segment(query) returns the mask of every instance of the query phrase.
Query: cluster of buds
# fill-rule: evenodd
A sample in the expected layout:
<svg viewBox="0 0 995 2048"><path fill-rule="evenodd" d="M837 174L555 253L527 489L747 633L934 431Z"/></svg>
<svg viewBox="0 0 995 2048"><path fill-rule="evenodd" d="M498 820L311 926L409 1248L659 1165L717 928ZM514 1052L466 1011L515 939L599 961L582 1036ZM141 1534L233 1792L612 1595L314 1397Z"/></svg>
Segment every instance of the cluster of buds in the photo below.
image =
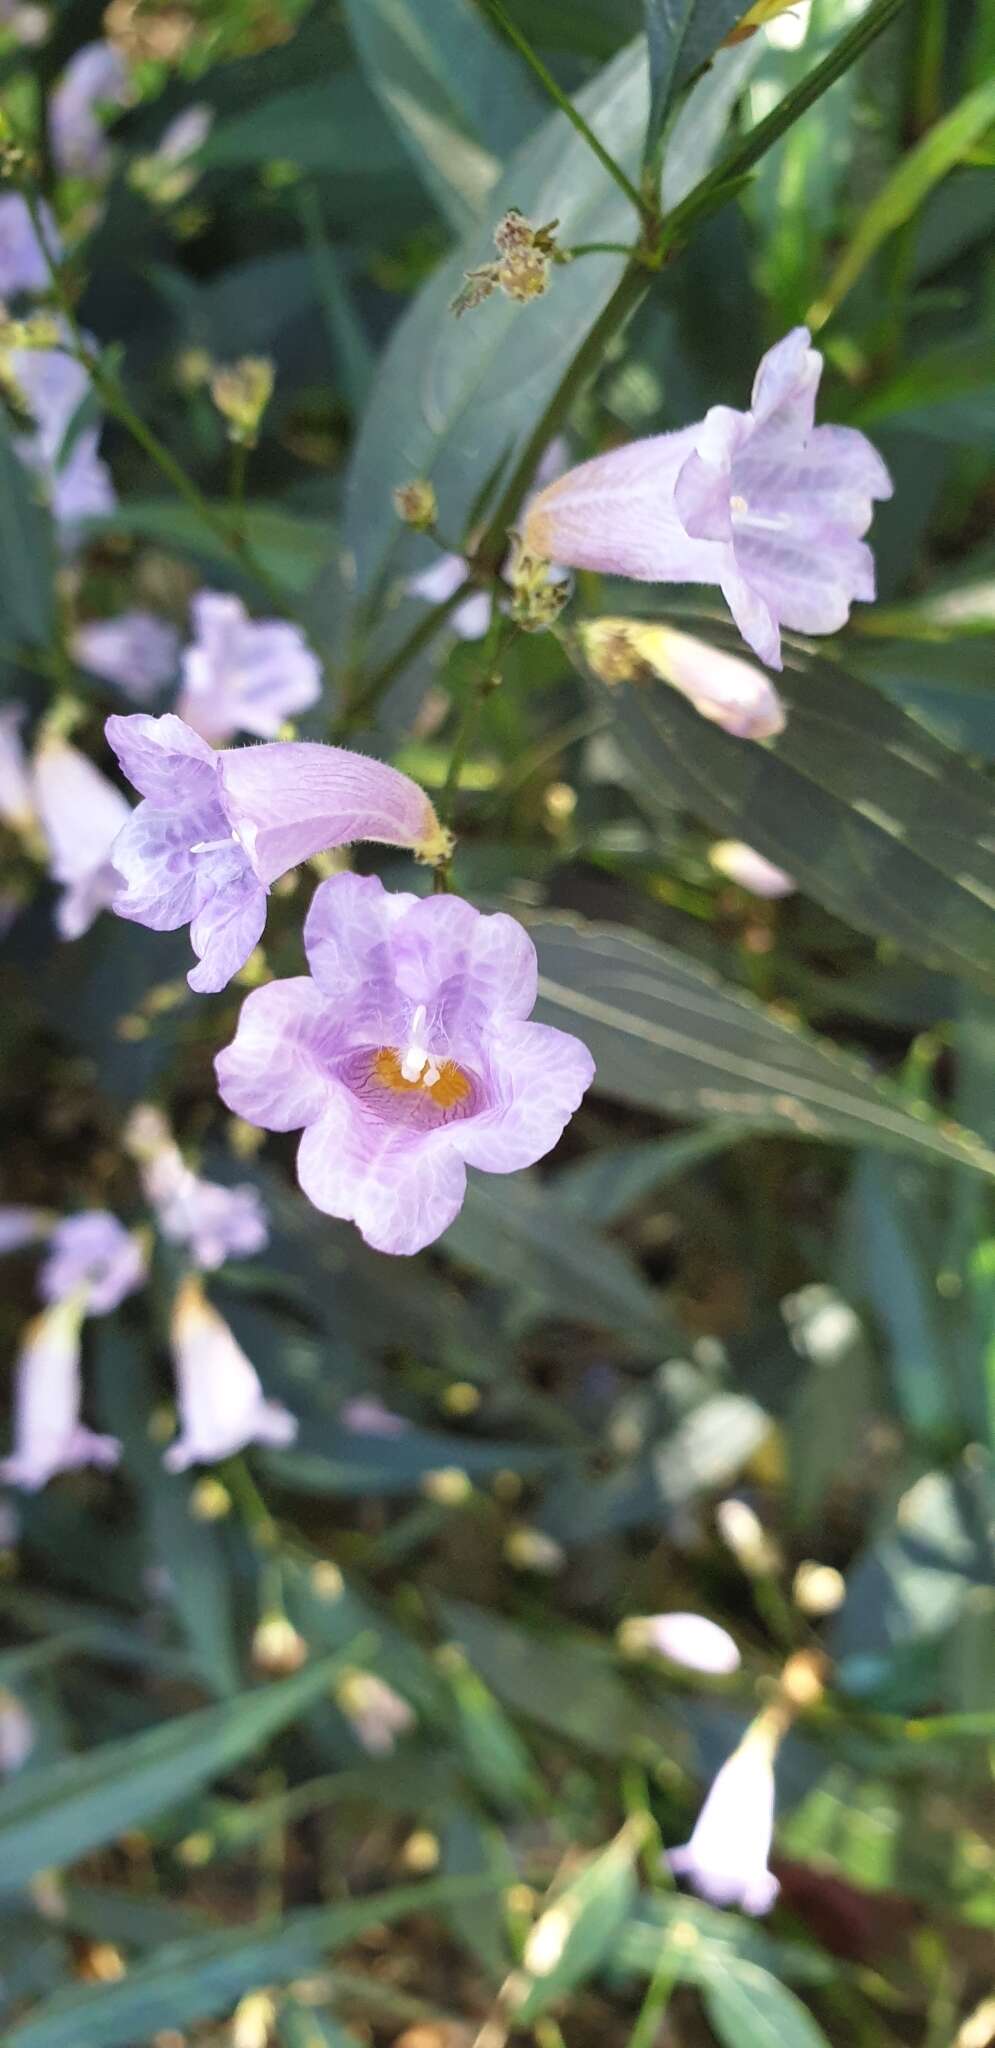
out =
<svg viewBox="0 0 995 2048"><path fill-rule="evenodd" d="M511 560L506 573L512 591L510 616L523 631L535 632L549 629L557 620L570 595L570 581L566 577L554 578L550 561L528 552L517 536L513 536L514 545Z"/></svg>
<svg viewBox="0 0 995 2048"><path fill-rule="evenodd" d="M260 424L274 389L274 365L267 358L245 357L231 365L215 367L210 386L213 402L228 424L229 440L248 448L256 446Z"/></svg>
<svg viewBox="0 0 995 2048"><path fill-rule="evenodd" d="M466 272L463 285L451 303L451 311L458 317L479 305L497 289L518 303L526 303L544 294L548 288L552 266L557 259L556 219L538 228L516 209L510 209L502 218L493 234L499 259Z"/></svg>

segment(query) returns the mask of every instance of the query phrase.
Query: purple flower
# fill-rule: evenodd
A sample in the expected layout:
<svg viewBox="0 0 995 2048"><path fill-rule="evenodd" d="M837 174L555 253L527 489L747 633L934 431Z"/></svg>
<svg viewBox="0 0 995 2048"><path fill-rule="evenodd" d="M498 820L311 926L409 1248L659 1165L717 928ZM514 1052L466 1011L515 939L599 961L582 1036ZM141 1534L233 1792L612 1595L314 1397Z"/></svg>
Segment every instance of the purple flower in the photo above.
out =
<svg viewBox="0 0 995 2048"><path fill-rule="evenodd" d="M182 657L182 688L176 711L195 732L218 745L241 731L265 739L275 739L285 721L319 701L322 685L320 665L297 627L277 620L252 621L238 597L203 590L191 602L195 636Z"/></svg>
<svg viewBox="0 0 995 2048"><path fill-rule="evenodd" d="M56 1219L49 1211L24 1205L5 1205L0 1208L0 1254L16 1250L47 1236Z"/></svg>
<svg viewBox="0 0 995 2048"><path fill-rule="evenodd" d="M248 1183L232 1187L203 1180L185 1162L177 1147L170 1142L143 1170L143 1186L163 1236L174 1243L187 1245L198 1269L210 1271L218 1269L229 1257L248 1257L268 1244L269 1230L265 1209L258 1191Z"/></svg>
<svg viewBox="0 0 995 2048"><path fill-rule="evenodd" d="M34 789L37 807L48 850L51 874L64 890L56 910L56 928L63 939L74 939L84 934L102 908L110 906L120 887L120 877L110 862L110 850L132 812L125 798L77 748L54 736L44 741L34 760Z"/></svg>
<svg viewBox="0 0 995 2048"><path fill-rule="evenodd" d="M17 1696L4 1687L0 1687L0 1776L6 1777L14 1774L21 1768L35 1746L37 1731L33 1719Z"/></svg>
<svg viewBox="0 0 995 2048"><path fill-rule="evenodd" d="M727 840L717 842L710 848L708 857L710 865L727 879L760 898L775 899L794 893L796 886L792 876L741 841Z"/></svg>
<svg viewBox="0 0 995 2048"><path fill-rule="evenodd" d="M35 809L28 766L19 730L25 715L25 707L19 703L9 703L0 708L0 821L18 835L30 834L35 823Z"/></svg>
<svg viewBox="0 0 995 2048"><path fill-rule="evenodd" d="M112 1213L94 1209L69 1216L58 1223L51 1234L49 1250L39 1276L39 1290L45 1303L56 1304L83 1291L84 1314L97 1315L110 1313L145 1281L145 1261L139 1242Z"/></svg>
<svg viewBox="0 0 995 2048"><path fill-rule="evenodd" d="M631 1617L623 1624L619 1633L622 1647L632 1652L653 1651L682 1666L711 1675L729 1675L738 1669L741 1661L738 1647L727 1631L707 1617L691 1612L669 1612L646 1617Z"/></svg>
<svg viewBox="0 0 995 2048"><path fill-rule="evenodd" d="M410 577L405 586L408 595L424 598L433 605L444 603L466 579L468 572L466 561L458 553L442 554L424 570ZM491 599L489 593L481 590L471 592L451 613L449 622L457 636L465 640L478 640L487 632L491 613Z"/></svg>
<svg viewBox="0 0 995 2048"><path fill-rule="evenodd" d="M38 350L14 349L8 360L15 384L35 422L34 433L18 435L15 445L20 459L41 478L55 519L70 540L79 520L104 516L115 508L116 499L109 472L98 454L99 427L86 427L77 434L65 459L60 459L68 428L90 388L86 370L65 348Z"/></svg>
<svg viewBox="0 0 995 2048"><path fill-rule="evenodd" d="M344 1427L353 1433L386 1439L395 1439L408 1432L411 1426L407 1419L391 1411L377 1398L357 1397L346 1402L340 1410L339 1418Z"/></svg>
<svg viewBox="0 0 995 2048"><path fill-rule="evenodd" d="M32 293L46 291L50 282L48 266L25 200L19 193L12 192L0 197L0 298L11 298L22 292ZM48 207L42 202L41 211L48 250L55 261L61 257L61 244L57 228Z"/></svg>
<svg viewBox="0 0 995 2048"><path fill-rule="evenodd" d="M14 1449L9 1457L0 1462L0 1480L32 1492L45 1485L55 1473L86 1465L109 1466L116 1464L121 1448L115 1439L90 1432L80 1421L80 1329L86 1303L81 1293L46 1309L28 1326L17 1362L14 1402Z"/></svg>
<svg viewBox="0 0 995 2048"><path fill-rule="evenodd" d="M187 978L198 993L221 990L247 959L264 931L268 886L298 863L327 848L366 838L413 849L420 858L438 858L447 843L428 797L406 776L379 761L318 743L288 742L217 752L176 715L109 717L105 731L125 773L144 797L114 844L113 860L125 885L113 902L117 914L157 930L172 930L190 922L191 942L200 963Z"/></svg>
<svg viewBox="0 0 995 2048"><path fill-rule="evenodd" d="M528 552L570 565L653 582L718 584L745 640L770 667L781 668L780 625L808 634L833 633L845 624L852 601L874 599L874 558L861 538L871 522L873 499L890 497L893 488L885 465L865 436L855 429L814 426L814 406L823 361L800 326L765 354L757 371L749 412L716 406L695 426L631 443L571 470L532 500L523 525Z"/></svg>
<svg viewBox="0 0 995 2048"><path fill-rule="evenodd" d="M153 614L140 610L131 610L112 618L88 621L78 627L72 636L71 651L74 659L83 667L120 688L137 703L147 703L176 673L179 650L179 638L174 628Z"/></svg>
<svg viewBox="0 0 995 2048"><path fill-rule="evenodd" d="M761 1715L720 1770L709 1790L689 1843L668 1853L667 1861L676 1875L684 1877L698 1894L718 1906L736 1906L755 1916L770 1911L780 1888L768 1865L773 1829L775 1793L773 1760L777 1739Z"/></svg>
<svg viewBox="0 0 995 2048"><path fill-rule="evenodd" d="M345 1672L336 1689L337 1701L363 1748L373 1756L386 1756L393 1753L399 1736L405 1734L414 1725L415 1715L408 1702L387 1683L374 1674L359 1669Z"/></svg>
<svg viewBox="0 0 995 2048"><path fill-rule="evenodd" d="M249 995L242 1008L236 1038L215 1063L220 1091L227 1106L253 1124L279 1131L305 1127L297 1159L300 1186L317 1208L356 1223L369 1245L390 1253L413 1254L438 1237L454 1219L464 1199L467 1164L500 1174L532 1165L553 1147L593 1077L594 1061L580 1041L556 1029L527 1021L537 996L536 951L522 926L505 914L486 916L456 897L387 894L378 878L341 874L318 886L303 935L312 976L270 983Z"/></svg>
<svg viewBox="0 0 995 2048"><path fill-rule="evenodd" d="M230 1456L252 1441L284 1446L295 1437L297 1424L283 1406L266 1399L255 1370L222 1317L206 1298L199 1280L190 1276L178 1292L171 1321L171 1344L176 1374L181 1426L180 1434L166 1452L164 1462L169 1471L182 1471L194 1463L210 1463Z"/></svg>
<svg viewBox="0 0 995 2048"><path fill-rule="evenodd" d="M96 40L77 50L64 70L50 100L50 128L53 157L60 172L100 178L110 166L110 151L97 110L102 105L123 105L128 90L128 70L122 55L109 43Z"/></svg>

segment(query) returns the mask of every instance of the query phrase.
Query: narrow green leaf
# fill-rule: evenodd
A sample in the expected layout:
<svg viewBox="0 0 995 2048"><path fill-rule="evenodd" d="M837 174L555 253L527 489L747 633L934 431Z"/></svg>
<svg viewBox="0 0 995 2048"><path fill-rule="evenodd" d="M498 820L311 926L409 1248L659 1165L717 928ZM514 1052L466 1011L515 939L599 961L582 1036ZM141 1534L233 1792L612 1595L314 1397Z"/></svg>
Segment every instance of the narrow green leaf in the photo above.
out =
<svg viewBox="0 0 995 2048"><path fill-rule="evenodd" d="M855 1062L729 987L682 953L616 928L579 925L565 921L532 928L540 959L540 1018L584 1037L598 1063L594 1087L636 1106L679 1117L736 1117L758 1128L780 1128L801 1136L881 1146L961 1162L990 1176L995 1174L995 1155L976 1136L927 1113L917 1114Z"/></svg>
<svg viewBox="0 0 995 2048"><path fill-rule="evenodd" d="M307 591L328 559L331 537L329 522L256 501L247 507L240 524L255 555L265 569L284 584L290 593ZM121 504L103 520L90 522L93 531L124 532L186 550L208 561L224 564L230 575L232 563L230 552L192 508L175 499L133 500ZM231 508L222 500L212 506L217 516L228 520Z"/></svg>
<svg viewBox="0 0 995 2048"><path fill-rule="evenodd" d="M499 1280L535 1302L539 1313L646 1334L661 1340L661 1313L658 1301L622 1248L600 1238L559 1205L555 1195L521 1174L513 1181L491 1176L471 1180L462 1213L446 1232L443 1249L493 1280Z"/></svg>
<svg viewBox="0 0 995 2048"><path fill-rule="evenodd" d="M0 414L0 603L3 613L5 641L19 639L31 646L46 648L54 636L54 564L50 518L38 500L33 480L15 453L6 420Z"/></svg>
<svg viewBox="0 0 995 2048"><path fill-rule="evenodd" d="M613 1947L635 1901L637 1889L636 1859L644 1833L641 1817L628 1822L610 1844L546 1902L542 1913L531 1929L523 1954L523 1974L527 1983L515 2007L515 2026L528 2026L558 1998L591 1979Z"/></svg>
<svg viewBox="0 0 995 2048"><path fill-rule="evenodd" d="M647 159L651 157L676 94L714 54L726 36L745 13L749 0L645 0L646 30L649 54L651 100L646 142Z"/></svg>
<svg viewBox="0 0 995 2048"><path fill-rule="evenodd" d="M870 203L860 210L856 229L838 262L823 295L809 311L808 322L814 331L823 325L845 297L886 238L911 219L934 186L968 155L973 145L995 121L995 78L990 78L966 95L900 162Z"/></svg>
<svg viewBox="0 0 995 2048"><path fill-rule="evenodd" d="M795 1995L771 1975L755 1964L738 1959L733 1967L725 1965L701 1985L702 1996L710 2022L726 2048L828 2048L827 2037Z"/></svg>
<svg viewBox="0 0 995 2048"><path fill-rule="evenodd" d="M9 1784L0 1795L0 1896L19 1892L41 1868L66 1866L83 1854L118 1837L177 1803L258 1749L326 1692L339 1661L328 1658L279 1683L259 1688L192 1715L181 1716L133 1736L96 1747Z"/></svg>

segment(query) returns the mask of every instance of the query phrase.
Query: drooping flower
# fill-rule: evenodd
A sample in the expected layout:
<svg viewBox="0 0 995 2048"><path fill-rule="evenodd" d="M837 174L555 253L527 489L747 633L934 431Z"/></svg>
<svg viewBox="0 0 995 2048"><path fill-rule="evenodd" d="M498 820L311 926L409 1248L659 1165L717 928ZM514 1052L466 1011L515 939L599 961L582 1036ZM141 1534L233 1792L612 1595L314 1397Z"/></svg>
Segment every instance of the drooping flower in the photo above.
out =
<svg viewBox="0 0 995 2048"><path fill-rule="evenodd" d="M145 1280L145 1260L139 1240L111 1213L103 1210L88 1210L61 1219L51 1233L49 1249L39 1276L39 1290L45 1303L55 1304L81 1294L86 1315L109 1314Z"/></svg>
<svg viewBox="0 0 995 2048"><path fill-rule="evenodd" d="M6 1777L15 1774L23 1766L35 1745L36 1739L35 1722L19 1698L5 1687L0 1687L0 1776Z"/></svg>
<svg viewBox="0 0 995 2048"><path fill-rule="evenodd" d="M409 777L379 761L319 743L285 742L218 752L174 714L110 716L105 729L123 769L144 798L115 842L112 856L125 885L113 902L117 914L157 930L172 930L190 922L192 945L200 963L187 978L198 992L220 991L245 962L263 932L268 886L288 870L323 849L366 838L412 849L418 858L439 859L448 842L428 798Z"/></svg>
<svg viewBox="0 0 995 2048"><path fill-rule="evenodd" d="M719 873L756 896L774 900L794 893L797 885L789 874L743 842L728 840L715 843L709 850L709 864Z"/></svg>
<svg viewBox="0 0 995 2048"><path fill-rule="evenodd" d="M806 328L798 327L765 354L757 371L749 411L713 406L703 421L679 431L635 441L569 471L530 502L523 525L526 549L557 562L650 582L718 584L745 640L770 667L781 668L780 626L815 635L835 632L846 623L852 601L874 599L874 560L862 537L871 522L874 499L890 497L893 485L883 462L863 433L846 427L814 426L814 406L823 362Z"/></svg>
<svg viewBox="0 0 995 2048"><path fill-rule="evenodd" d="M408 1702L385 1681L372 1673L356 1669L345 1672L336 1687L336 1699L362 1746L372 1756L386 1756L393 1753L398 1739L414 1725L415 1715Z"/></svg>
<svg viewBox="0 0 995 2048"><path fill-rule="evenodd" d="M727 1631L707 1617L691 1612L676 1611L644 1617L630 1617L621 1626L619 1637L622 1648L631 1653L652 1651L690 1669L713 1675L729 1675L738 1669L741 1661L738 1647Z"/></svg>
<svg viewBox="0 0 995 2048"><path fill-rule="evenodd" d="M36 804L48 850L51 875L64 889L56 909L56 928L63 939L76 939L87 930L100 910L111 905L120 887L120 877L110 860L110 850L132 812L125 798L79 750L64 740L53 736L44 739L33 761L33 779Z"/></svg>
<svg viewBox="0 0 995 2048"><path fill-rule="evenodd" d="M698 1894L719 1907L737 1906L747 1914L760 1915L770 1911L779 1893L779 1882L767 1866L773 1831L775 1792L773 1761L782 1727L778 1720L761 1715L716 1775L688 1843L668 1853L667 1860L674 1873L684 1878Z"/></svg>
<svg viewBox="0 0 995 2048"><path fill-rule="evenodd" d="M63 347L48 349L13 349L7 361L16 387L35 423L34 432L17 436L15 446L19 457L42 481L54 516L65 538L71 539L76 525L83 519L104 516L114 509L116 499L109 471L99 455L99 426L82 427L63 459L63 445L71 423L91 387L85 368Z"/></svg>
<svg viewBox="0 0 995 2048"><path fill-rule="evenodd" d="M250 994L243 1006L235 1039L215 1063L220 1091L227 1106L253 1124L276 1130L304 1129L297 1162L301 1188L319 1210L355 1222L368 1243L378 1250L410 1255L430 1243L453 1221L464 1199L467 1165L502 1174L533 1164L554 1146L593 1077L594 1063L582 1042L552 1027L527 1022L537 997L536 951L523 927L505 914L486 916L455 896L387 893L378 879L341 873L318 886L303 931L311 976L270 983Z"/></svg>
<svg viewBox="0 0 995 2048"><path fill-rule="evenodd" d="M182 656L182 688L176 712L197 734L218 745L242 731L263 739L274 739L287 719L318 701L322 686L320 665L297 627L279 620L252 620L238 597L204 590L191 601L194 637Z"/></svg>
<svg viewBox="0 0 995 2048"><path fill-rule="evenodd" d="M76 628L72 636L71 651L74 659L83 667L118 687L136 702L146 704L175 676L179 657L179 637L173 627L153 614L135 608L112 618L87 621Z"/></svg>
<svg viewBox="0 0 995 2048"><path fill-rule="evenodd" d="M701 715L737 738L759 740L775 736L783 730L787 719L782 702L770 679L755 665L663 624L647 623L623 617L588 620L578 628L588 663L605 682L644 681L656 676L683 694Z"/></svg>
<svg viewBox="0 0 995 2048"><path fill-rule="evenodd" d="M181 1471L196 1463L211 1463L230 1456L253 1441L281 1446L291 1442L298 1426L283 1405L265 1398L257 1373L222 1316L207 1299L199 1280L190 1275L178 1291L172 1312L170 1337L176 1375L181 1431L165 1454L164 1463L169 1471Z"/></svg>
<svg viewBox="0 0 995 2048"><path fill-rule="evenodd" d="M98 109L123 105L127 96L128 70L121 53L109 43L97 40L78 49L68 63L51 96L49 105L51 144L54 161L62 174L100 178L110 169L111 153Z"/></svg>
<svg viewBox="0 0 995 2048"><path fill-rule="evenodd" d="M19 729L25 716L25 707L19 703L9 703L0 708L0 821L17 835L30 835L35 825L35 808L28 765Z"/></svg>
<svg viewBox="0 0 995 2048"><path fill-rule="evenodd" d="M83 1291L49 1307L28 1325L17 1363L14 1402L14 1449L0 1464L0 1480L28 1491L38 1490L57 1472L91 1464L106 1467L116 1464L121 1448L114 1438L93 1433L80 1422L80 1329L86 1306Z"/></svg>
<svg viewBox="0 0 995 2048"><path fill-rule="evenodd" d="M142 1172L143 1187L163 1236L171 1242L186 1245L196 1266L204 1271L216 1271L229 1257L247 1257L264 1248L270 1236L262 1197L250 1183L231 1187L203 1179L188 1166L175 1143L171 1141L146 1162Z"/></svg>
<svg viewBox="0 0 995 2048"><path fill-rule="evenodd" d="M49 284L49 268L25 199L20 193L10 192L0 198L0 299L12 298L21 293L45 292ZM55 261L61 257L61 243L56 225L48 208L42 201L41 212L48 250Z"/></svg>

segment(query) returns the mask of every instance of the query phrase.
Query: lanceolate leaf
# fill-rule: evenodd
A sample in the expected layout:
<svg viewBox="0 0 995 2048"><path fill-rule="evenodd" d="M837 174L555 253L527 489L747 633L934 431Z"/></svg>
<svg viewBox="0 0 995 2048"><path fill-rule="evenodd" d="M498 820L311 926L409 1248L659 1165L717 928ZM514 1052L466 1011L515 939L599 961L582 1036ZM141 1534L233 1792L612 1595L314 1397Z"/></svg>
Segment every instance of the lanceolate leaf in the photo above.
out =
<svg viewBox="0 0 995 2048"><path fill-rule="evenodd" d="M624 686L617 691L615 735L633 770L635 795L651 815L656 795L681 806L721 834L745 841L789 872L804 890L853 926L894 941L920 962L995 986L995 796L990 783L931 733L872 688L826 660L790 655L777 685L787 708L786 730L764 745L743 743L702 718L676 691L663 684Z"/></svg>
<svg viewBox="0 0 995 2048"><path fill-rule="evenodd" d="M676 94L712 56L746 11L744 0L645 0L651 83L651 105L647 137L647 152L653 150L670 106Z"/></svg>
<svg viewBox="0 0 995 2048"><path fill-rule="evenodd" d="M598 1063L594 1087L633 1105L685 1119L736 1117L760 1127L779 1127L801 1136L868 1144L956 1160L995 1176L995 1156L977 1137L935 1117L916 1115L859 1065L770 1012L752 998L734 990L679 952L621 930L562 922L532 928L540 959L540 1000L537 1016L583 1037Z"/></svg>
<svg viewBox="0 0 995 2048"><path fill-rule="evenodd" d="M827 2037L794 1993L757 1965L737 1960L733 1967L724 1966L702 1984L702 1994L710 2022L725 2048L828 2048Z"/></svg>
<svg viewBox="0 0 995 2048"><path fill-rule="evenodd" d="M466 271L494 256L489 227L477 229L427 283L384 350L368 412L354 455L348 485L348 540L356 556L359 592L366 595L381 585L409 536L395 516L391 486L413 475L433 478L446 530L458 534L490 474L520 451L619 279L624 259L611 255L594 255L556 272L547 297L523 308L498 295L458 322L448 309ZM559 216L563 242L633 240L633 209L562 114L554 113L514 158L490 200L488 220L515 206L539 224ZM676 204L707 169L753 57L750 44L724 54L690 97L670 139L663 173L669 205ZM645 46L641 37L618 56L577 98L577 104L624 168L635 170L647 112Z"/></svg>

